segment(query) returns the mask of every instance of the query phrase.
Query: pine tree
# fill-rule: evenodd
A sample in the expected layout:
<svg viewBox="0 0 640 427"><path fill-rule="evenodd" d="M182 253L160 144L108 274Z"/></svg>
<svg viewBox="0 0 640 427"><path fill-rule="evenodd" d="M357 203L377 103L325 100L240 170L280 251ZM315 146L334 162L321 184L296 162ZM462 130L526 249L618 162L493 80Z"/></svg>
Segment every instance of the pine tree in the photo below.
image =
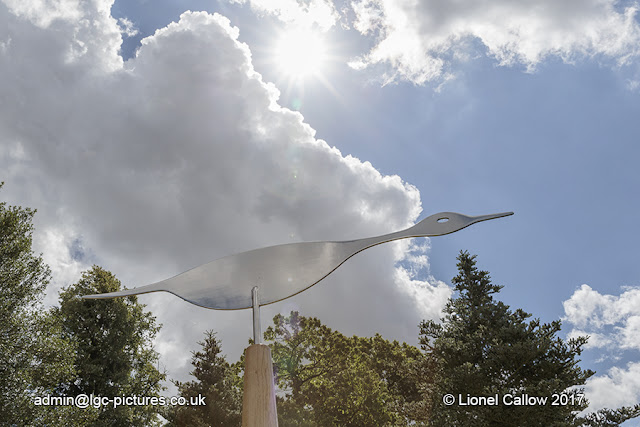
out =
<svg viewBox="0 0 640 427"><path fill-rule="evenodd" d="M420 342L426 353L425 370L433 372L433 376L424 385L427 406L426 419L433 425L483 426L490 425L539 426L570 425L577 421L576 412L587 408L581 387L594 372L580 369L578 357L588 338L582 337L564 341L555 335L560 331L561 322L541 323L538 319L528 320L532 316L519 309L512 311L504 304L493 297L502 287L491 283L489 273L476 268L475 256L462 251L458 257L458 274L452 281L458 296L447 303L443 322L423 321L420 326ZM525 405L513 405L509 396L522 397L527 395L547 399L545 404ZM465 405L473 397L496 397L498 401L476 406ZM560 405L552 406L554 399L562 399ZM443 402L448 396L451 400L449 406Z"/></svg>
<svg viewBox="0 0 640 427"><path fill-rule="evenodd" d="M203 349L193 353L192 362L194 369L191 374L196 379L188 382L175 382L181 396L190 401L197 402L199 396L204 396L206 406L179 405L171 408L167 416L170 421L169 426L225 426L239 426L241 422L242 390L240 379L221 353L220 342L213 331L207 331L203 342L198 343Z"/></svg>

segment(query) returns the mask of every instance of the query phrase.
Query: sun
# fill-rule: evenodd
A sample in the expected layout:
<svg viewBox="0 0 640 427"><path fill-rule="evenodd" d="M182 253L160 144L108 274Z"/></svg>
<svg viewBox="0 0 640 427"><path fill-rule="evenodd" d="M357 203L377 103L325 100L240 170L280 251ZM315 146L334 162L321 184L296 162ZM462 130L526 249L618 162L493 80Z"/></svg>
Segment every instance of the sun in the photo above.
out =
<svg viewBox="0 0 640 427"><path fill-rule="evenodd" d="M326 46L321 34L310 29L306 28L290 29L283 33L275 43L274 54L274 61L283 75L291 79L298 80L303 80L309 77L319 75L326 60Z"/></svg>

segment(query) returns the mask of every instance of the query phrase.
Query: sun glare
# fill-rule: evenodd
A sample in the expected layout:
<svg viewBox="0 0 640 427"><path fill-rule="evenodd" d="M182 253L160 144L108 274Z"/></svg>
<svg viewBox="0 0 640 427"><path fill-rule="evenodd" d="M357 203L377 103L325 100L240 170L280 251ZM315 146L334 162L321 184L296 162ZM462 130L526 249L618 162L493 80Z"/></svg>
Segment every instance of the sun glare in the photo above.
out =
<svg viewBox="0 0 640 427"><path fill-rule="evenodd" d="M312 75L316 75L320 72L326 56L325 45L323 40L319 34L309 29L296 29L285 32L276 43L275 50L275 61L278 65L282 73L290 78L299 79L303 79Z"/></svg>

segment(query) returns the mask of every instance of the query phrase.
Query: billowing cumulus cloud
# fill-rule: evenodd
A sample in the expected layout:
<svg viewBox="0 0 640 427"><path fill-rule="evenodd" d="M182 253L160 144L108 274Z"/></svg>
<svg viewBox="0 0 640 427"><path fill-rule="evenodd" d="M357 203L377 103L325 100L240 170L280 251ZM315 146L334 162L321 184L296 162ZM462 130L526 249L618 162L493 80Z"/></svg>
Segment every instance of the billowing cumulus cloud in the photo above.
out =
<svg viewBox="0 0 640 427"><path fill-rule="evenodd" d="M585 284L575 291L571 298L563 303L565 314L565 321L569 322L574 328L574 336L579 334L594 336L595 340L590 340L589 347L602 347L614 344L617 348L625 350L640 350L640 288L627 288L620 296L608 295L603 295Z"/></svg>
<svg viewBox="0 0 640 427"><path fill-rule="evenodd" d="M383 176L370 164L344 154L314 136L315 131L300 114L278 106L278 90L253 70L249 47L237 41L239 31L223 15L186 12L178 20L144 39L135 57L125 62L118 56L123 29L110 15L110 0L77 1L49 1L0 2L0 70L0 165L6 185L1 194L8 202L38 208L36 244L54 270L55 281L47 301L53 301L60 286L77 280L80 271L96 263L114 272L128 287L143 286L222 256L258 247L296 241L353 239L392 231L411 225L421 212L419 191L396 176ZM348 334L372 334L379 331L390 337L417 342L417 324L422 317L437 317L451 290L442 282L421 280L415 270L427 266L422 249L403 242L379 246L355 257L321 284L289 300L263 308L264 324L276 313L296 309L307 315L314 315ZM235 360L251 335L250 311L223 312L197 308L167 293L140 296L164 325L157 344L171 377L185 379L191 350L207 328L218 331L225 351Z"/></svg>
<svg viewBox="0 0 640 427"><path fill-rule="evenodd" d="M621 295L604 295L585 284L575 291L571 297L563 303L565 312L564 322L574 328L568 333L569 337L582 336L590 336L586 347L606 349L605 357L609 356L618 357L624 351L637 352L640 348L640 287L626 288ZM604 374L598 373L587 381L585 391L591 403L589 410L596 410L606 407L611 408L635 404L640 398L640 363L630 363L626 368L614 367Z"/></svg>
<svg viewBox="0 0 640 427"><path fill-rule="evenodd" d="M640 27L636 18L638 8L634 2L627 5L612 0L568 1L538 0L518 1L458 1L454 2L378 0L358 0L351 3L356 16L354 27L363 34L375 37L377 41L373 49L350 62L354 68L359 69L378 64L387 64L391 69L385 73L385 81L407 80L419 84L438 79L451 78L451 58L458 60L486 52L502 65L522 64L531 71L545 58L556 55L569 63L581 57L605 56L621 64L638 55L640 38ZM478 41L482 47L470 48Z"/></svg>

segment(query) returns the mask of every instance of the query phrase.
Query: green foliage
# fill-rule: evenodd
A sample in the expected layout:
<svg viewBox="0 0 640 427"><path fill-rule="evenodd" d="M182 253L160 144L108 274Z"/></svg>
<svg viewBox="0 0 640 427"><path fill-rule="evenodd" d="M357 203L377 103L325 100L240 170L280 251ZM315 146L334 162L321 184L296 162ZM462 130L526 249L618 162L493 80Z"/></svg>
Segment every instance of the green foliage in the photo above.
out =
<svg viewBox="0 0 640 427"><path fill-rule="evenodd" d="M594 372L580 369L577 358L588 338L582 337L565 341L557 337L562 324L558 321L544 324L518 308L514 311L493 297L502 287L491 283L489 273L477 270L474 256L462 251L458 258L458 274L452 281L459 296L448 302L442 323L423 321L420 325L420 341L423 350L380 337L347 337L323 325L318 319L304 317L295 312L286 317L278 314L263 336L271 347L278 389L278 414L280 426L390 426L421 425L614 426L640 415L640 406L606 409L578 418L577 413L587 407L580 388ZM110 397L125 396L158 396L164 376L157 367L158 357L151 344L159 329L153 316L133 297L111 300L82 300L81 295L121 290L122 286L112 274L96 266L84 273L80 281L61 292L60 307L45 312L40 301L50 278L50 269L32 250L33 217L36 211L0 203L0 399L0 422L10 425L123 426L144 426L158 424L158 414L163 411L171 426L240 426L243 359L231 366L221 353L220 343L211 330L206 333L201 350L192 355L194 381L175 383L181 395L188 399L205 396L206 406L178 406L166 410L157 406L126 406L79 409L73 406L39 406L34 403L36 397L90 395ZM499 401L495 406L460 406L459 396L523 395L547 397L561 393L569 397L568 405L508 406ZM456 397L456 404L446 407L441 398L449 393Z"/></svg>
<svg viewBox="0 0 640 427"><path fill-rule="evenodd" d="M586 409L587 401L580 396L583 390L579 388L594 372L578 367L578 358L587 339L583 337L564 341L556 336L562 326L559 321L542 325L538 319L528 320L530 315L519 309L514 311L493 297L502 287L491 283L489 273L476 269L474 256L462 251L458 258L458 274L452 281L459 295L447 304L442 325L431 321L423 321L420 326L420 342L426 352L425 370L434 373L424 384L427 407L425 419L434 425L499 425L538 426L570 425L576 421L575 411ZM519 406L502 404L502 396L509 394L550 397L555 393L563 393L570 397L570 404L557 406L545 405ZM496 396L500 396L497 406L461 406L458 396ZM442 397L448 393L456 397L455 405L445 406Z"/></svg>
<svg viewBox="0 0 640 427"><path fill-rule="evenodd" d="M579 418L579 422L581 426L598 427L610 427L617 426L624 422L634 418L640 417L640 404L629 407L624 407L613 410L609 409L603 409L589 414L584 417Z"/></svg>
<svg viewBox="0 0 640 427"><path fill-rule="evenodd" d="M83 411L73 407L34 405L33 398L56 394L56 385L63 381L68 381L74 376L72 343L60 337L60 324L42 308L41 301L42 295L50 278L50 271L40 256L35 256L32 251L33 217L36 211L27 208L7 206L3 201L0 205L0 397L0 420L10 425L56 425L62 419L68 426L83 425L92 420L95 415L91 410Z"/></svg>
<svg viewBox="0 0 640 427"><path fill-rule="evenodd" d="M274 326L269 327L264 334L265 340L270 341L277 384L281 391L277 398L279 422L280 426L321 426L406 425L410 422L413 409L420 397L417 385L417 376L412 374L422 357L419 349L396 341L390 342L377 335L373 338L347 337L325 326L316 318L301 317L296 311L287 317L280 315L274 316Z"/></svg>
<svg viewBox="0 0 640 427"><path fill-rule="evenodd" d="M121 283L109 272L95 265L91 270L85 272L79 282L63 290L60 296L60 307L54 310L55 316L62 324L62 337L74 341L76 348L74 365L78 376L75 380L59 384L59 391L66 395L75 396L82 394L108 397L125 396L158 396L161 389L161 382L166 376L156 368L158 357L151 344L159 328L150 312L143 311L145 306L138 303L136 297L100 300L81 300L82 295L122 290ZM123 426L146 426L156 423L161 408L157 406L107 406L101 408L96 425Z"/></svg>
<svg viewBox="0 0 640 427"><path fill-rule="evenodd" d="M194 401L199 395L205 397L206 406L176 406L170 409L166 417L170 421L169 426L193 426L197 427L216 426L237 426L241 425L242 389L241 379L237 375L221 353L220 342L213 331L206 331L204 342L198 342L202 347L202 351L194 352L191 362L195 369L190 373L196 379L188 382L175 382L181 396Z"/></svg>

